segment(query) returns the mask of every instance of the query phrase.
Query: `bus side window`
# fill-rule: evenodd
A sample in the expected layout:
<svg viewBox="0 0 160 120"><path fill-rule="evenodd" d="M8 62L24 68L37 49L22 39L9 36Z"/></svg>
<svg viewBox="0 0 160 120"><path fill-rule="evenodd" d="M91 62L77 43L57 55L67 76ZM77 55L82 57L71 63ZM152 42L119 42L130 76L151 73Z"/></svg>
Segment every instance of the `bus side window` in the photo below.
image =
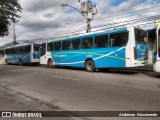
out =
<svg viewBox="0 0 160 120"><path fill-rule="evenodd" d="M53 43L47 43L47 50L48 52L53 50Z"/></svg>
<svg viewBox="0 0 160 120"><path fill-rule="evenodd" d="M17 54L18 50L17 48L13 48L13 54Z"/></svg>
<svg viewBox="0 0 160 120"><path fill-rule="evenodd" d="M93 37L88 37L90 38L83 38L82 41L82 48L85 49L92 49L93 47Z"/></svg>
<svg viewBox="0 0 160 120"><path fill-rule="evenodd" d="M102 35L100 36L96 36L95 39L95 43L94 47L97 48L104 48L108 47L108 35Z"/></svg>
<svg viewBox="0 0 160 120"><path fill-rule="evenodd" d="M20 47L18 48L17 49L17 53L21 53L22 52L22 48Z"/></svg>
<svg viewBox="0 0 160 120"><path fill-rule="evenodd" d="M114 44L116 44L115 41L116 43L115 39L111 39L110 42L111 42L110 46L113 47L117 46Z"/></svg>
<svg viewBox="0 0 160 120"><path fill-rule="evenodd" d="M61 42L55 42L54 45L54 51L60 51L61 49Z"/></svg>
<svg viewBox="0 0 160 120"><path fill-rule="evenodd" d="M29 46L24 46L23 48L23 52L26 53L32 52L31 51L31 45L27 45Z"/></svg>
<svg viewBox="0 0 160 120"><path fill-rule="evenodd" d="M73 50L73 46L72 42L70 46L71 50Z"/></svg>
<svg viewBox="0 0 160 120"><path fill-rule="evenodd" d="M111 34L110 37L110 47L119 47L126 46L126 45L128 41L128 32L122 32L124 33Z"/></svg>
<svg viewBox="0 0 160 120"><path fill-rule="evenodd" d="M66 40L68 41L63 41L62 44L62 50L70 50L70 40Z"/></svg>
<svg viewBox="0 0 160 120"><path fill-rule="evenodd" d="M71 49L74 50L79 50L81 47L81 40L79 39L74 39L76 40L71 40Z"/></svg>
<svg viewBox="0 0 160 120"><path fill-rule="evenodd" d="M22 53L26 52L25 51L25 47L22 47Z"/></svg>

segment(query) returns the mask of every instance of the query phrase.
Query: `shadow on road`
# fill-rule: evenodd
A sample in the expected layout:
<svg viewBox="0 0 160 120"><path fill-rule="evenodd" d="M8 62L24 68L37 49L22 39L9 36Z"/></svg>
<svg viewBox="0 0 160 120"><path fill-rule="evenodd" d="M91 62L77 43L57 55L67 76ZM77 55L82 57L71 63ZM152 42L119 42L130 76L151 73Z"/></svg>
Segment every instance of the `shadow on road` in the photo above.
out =
<svg viewBox="0 0 160 120"><path fill-rule="evenodd" d="M154 78L160 78L160 73L154 72L145 72L144 74L147 76Z"/></svg>
<svg viewBox="0 0 160 120"><path fill-rule="evenodd" d="M155 78L160 78L160 73L157 73L152 70L148 70L142 69L130 68L132 69L126 68L128 69L96 69L96 72L93 73L106 73L117 74L128 75L143 74L150 77ZM45 69L49 69L53 70L58 69L73 70L76 71L74 70L78 71L82 71L85 72L85 69L83 68L69 67L65 67L57 66L54 68L49 68L43 65L38 64L38 65L25 64L24 66L23 64L23 67L41 67ZM22 66L16 65L7 65L10 66L17 66L22 67Z"/></svg>

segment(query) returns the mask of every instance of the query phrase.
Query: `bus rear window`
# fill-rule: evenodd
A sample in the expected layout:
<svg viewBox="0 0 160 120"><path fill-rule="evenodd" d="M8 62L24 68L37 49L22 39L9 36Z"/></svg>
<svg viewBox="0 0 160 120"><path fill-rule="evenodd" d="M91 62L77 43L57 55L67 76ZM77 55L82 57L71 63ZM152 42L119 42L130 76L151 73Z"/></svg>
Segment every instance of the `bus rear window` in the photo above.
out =
<svg viewBox="0 0 160 120"><path fill-rule="evenodd" d="M135 29L135 38L138 43L144 43L142 44L147 43L147 32L143 30L137 29Z"/></svg>

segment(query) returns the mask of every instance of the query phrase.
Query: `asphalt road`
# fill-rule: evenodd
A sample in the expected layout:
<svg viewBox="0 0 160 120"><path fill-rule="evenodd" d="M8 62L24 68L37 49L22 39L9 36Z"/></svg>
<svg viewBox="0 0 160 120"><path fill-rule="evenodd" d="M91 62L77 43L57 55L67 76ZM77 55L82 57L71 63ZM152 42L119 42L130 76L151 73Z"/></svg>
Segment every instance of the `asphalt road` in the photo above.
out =
<svg viewBox="0 0 160 120"><path fill-rule="evenodd" d="M9 88L17 93L30 98L34 100L38 100L39 102L59 110L66 111L160 111L160 76L150 71L142 71L120 70L103 71L92 73L88 73L83 70L64 68L56 68L50 69L43 66L28 66L6 65L0 65L0 87ZM150 118L141 118L141 120L150 120ZM130 118L124 118L128 120ZM48 109L43 109L46 111ZM125 120L120 118L118 119ZM135 120L138 118L134 118Z"/></svg>

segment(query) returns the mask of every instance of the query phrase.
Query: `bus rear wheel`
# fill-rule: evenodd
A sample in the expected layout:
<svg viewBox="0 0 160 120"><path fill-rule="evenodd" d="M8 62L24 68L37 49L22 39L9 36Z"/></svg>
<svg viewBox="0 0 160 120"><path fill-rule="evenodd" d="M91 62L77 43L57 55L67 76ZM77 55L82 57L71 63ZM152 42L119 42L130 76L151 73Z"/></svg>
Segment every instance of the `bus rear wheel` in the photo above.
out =
<svg viewBox="0 0 160 120"><path fill-rule="evenodd" d="M6 65L10 65L10 62L9 64L7 58L5 61Z"/></svg>
<svg viewBox="0 0 160 120"><path fill-rule="evenodd" d="M47 65L48 68L52 68L53 66L53 61L50 59L49 58Z"/></svg>
<svg viewBox="0 0 160 120"><path fill-rule="evenodd" d="M94 72L95 70L95 65L93 61L92 60L88 60L85 64L85 68L87 72Z"/></svg>

